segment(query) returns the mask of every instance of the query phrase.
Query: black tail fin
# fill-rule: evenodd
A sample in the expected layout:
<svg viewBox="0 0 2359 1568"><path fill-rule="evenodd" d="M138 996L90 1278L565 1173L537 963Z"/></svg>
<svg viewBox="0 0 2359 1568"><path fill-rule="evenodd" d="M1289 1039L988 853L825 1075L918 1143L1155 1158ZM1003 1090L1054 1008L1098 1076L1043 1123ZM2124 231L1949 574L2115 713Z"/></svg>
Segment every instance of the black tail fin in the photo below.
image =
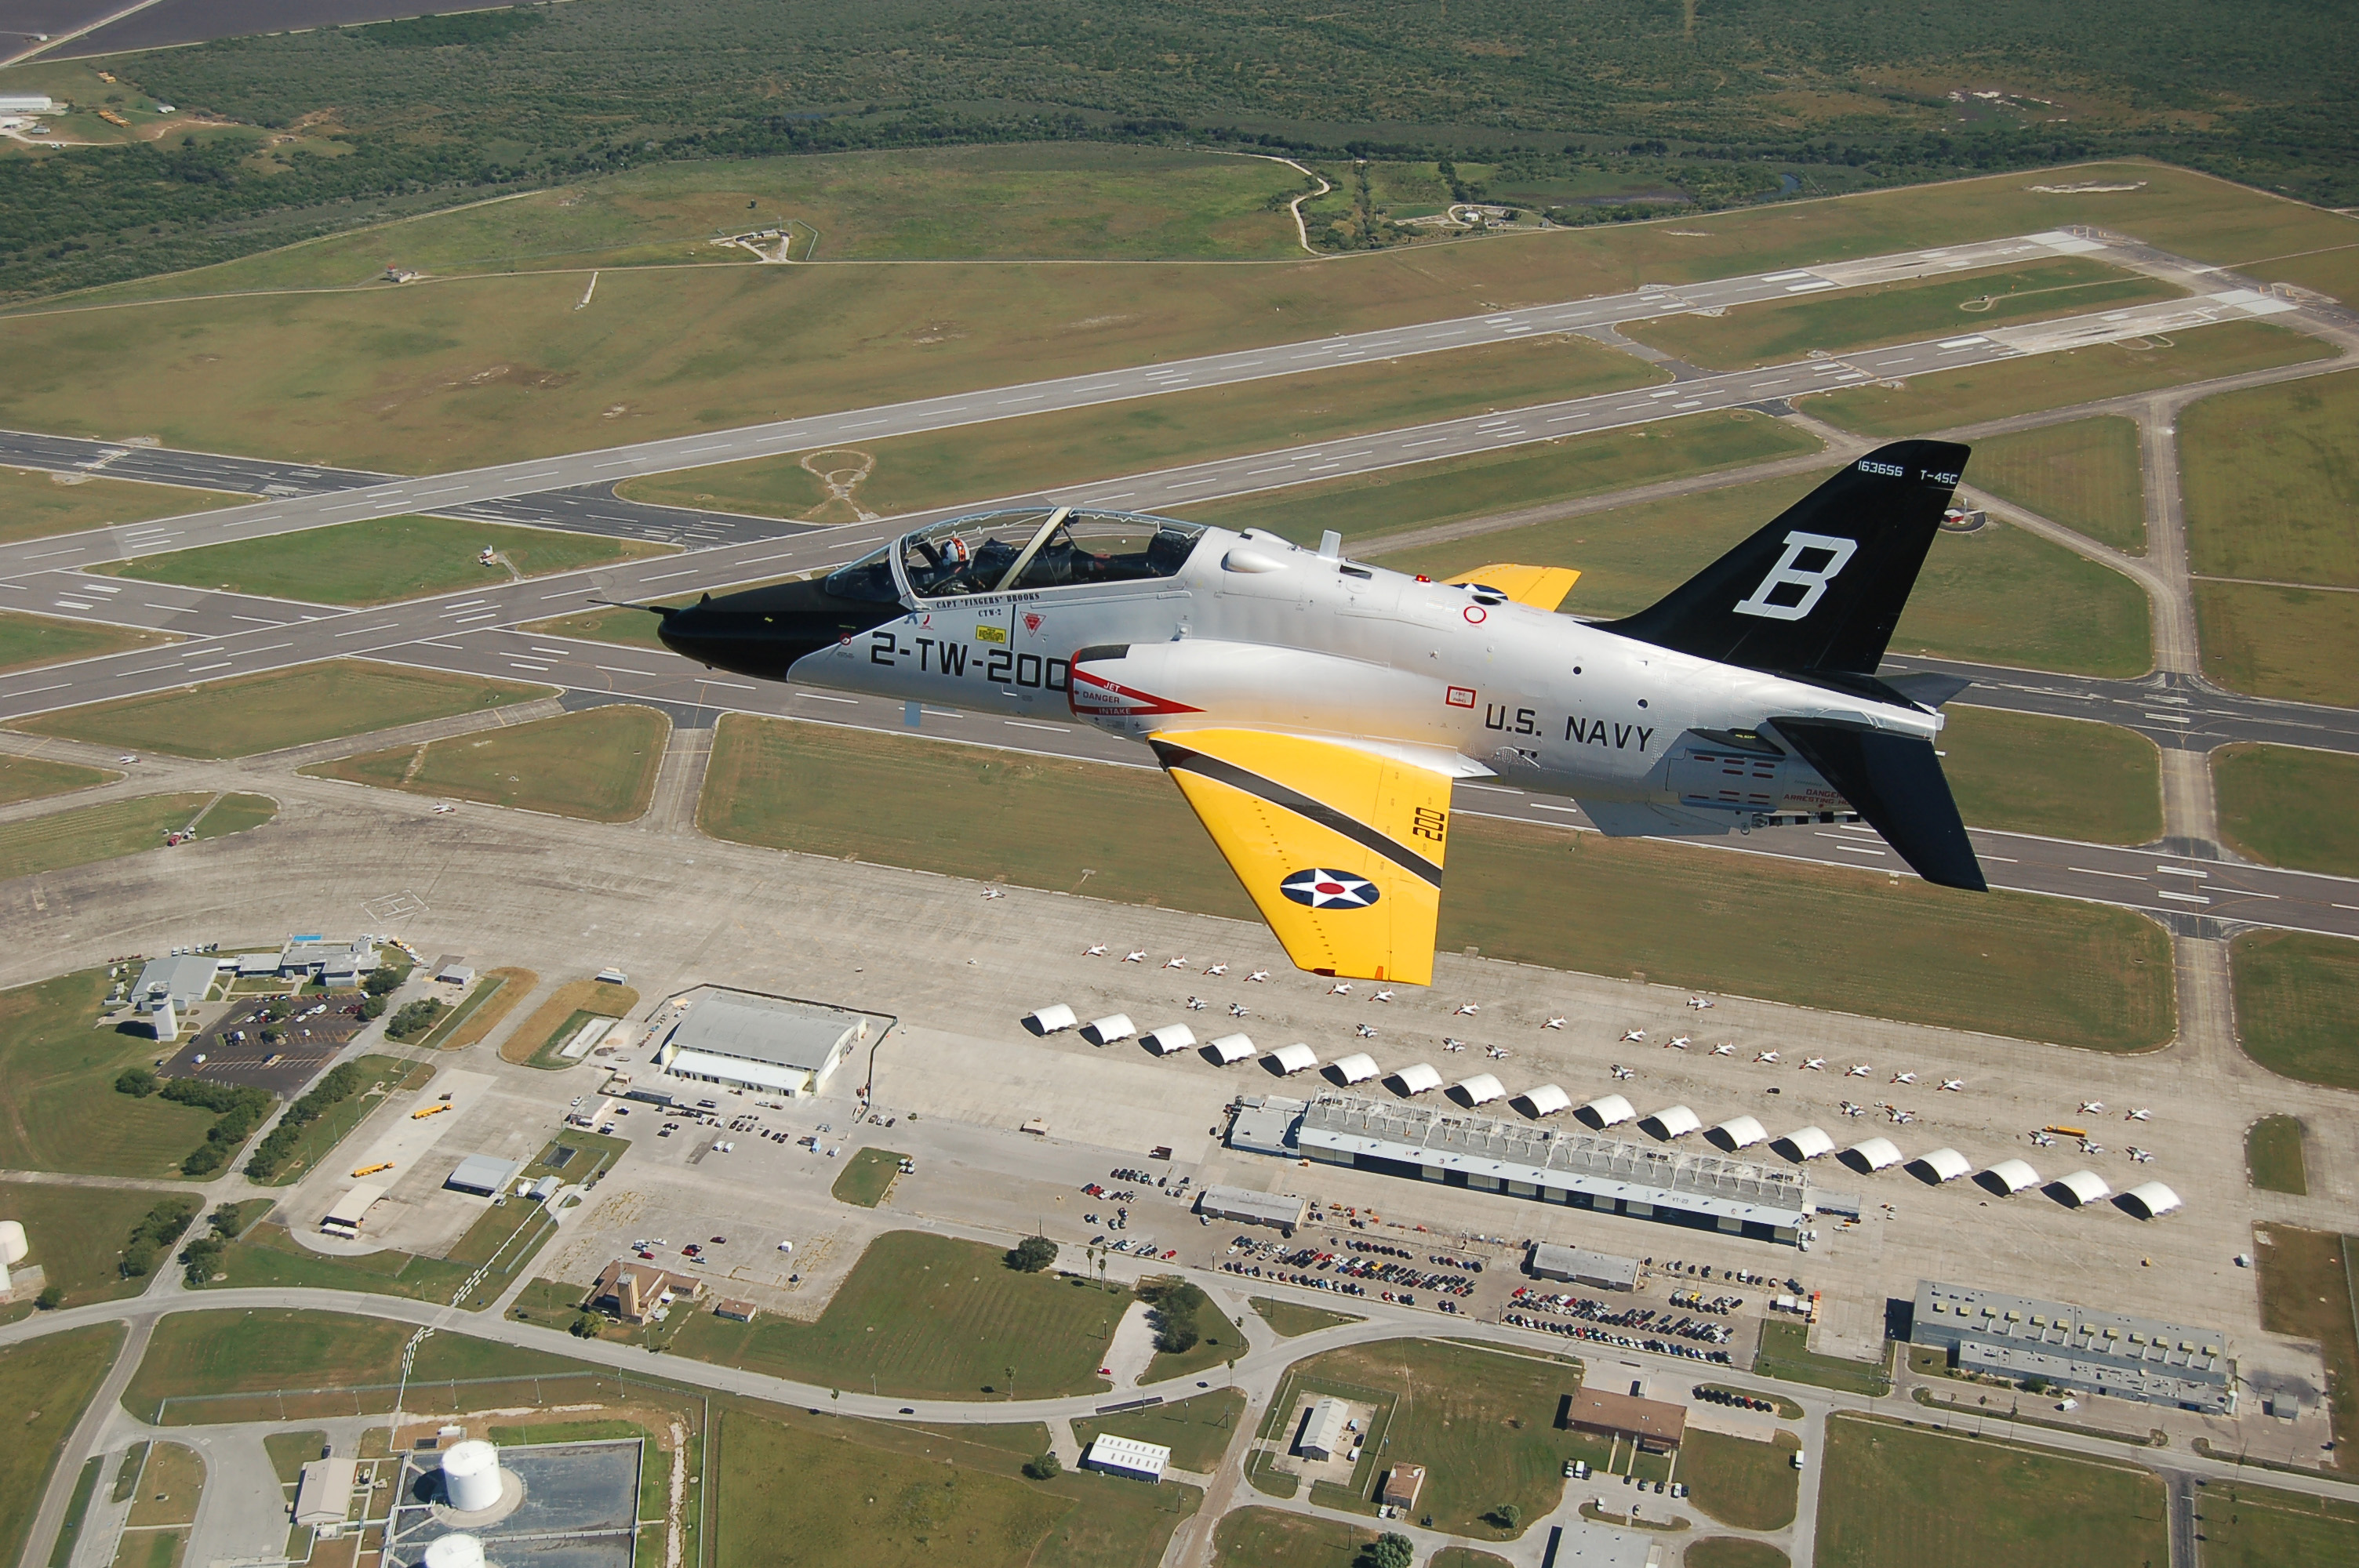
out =
<svg viewBox="0 0 2359 1568"><path fill-rule="evenodd" d="M1987 885L1930 741L1829 720L1783 718L1774 720L1775 732L1809 763L1930 883L1973 891L1987 891Z"/></svg>
<svg viewBox="0 0 2359 1568"><path fill-rule="evenodd" d="M1603 627L1621 635L1708 659L1767 671L1873 674L1885 651L1969 454L1963 444L1908 439L1886 445L1851 464L1693 579L1649 609Z"/></svg>

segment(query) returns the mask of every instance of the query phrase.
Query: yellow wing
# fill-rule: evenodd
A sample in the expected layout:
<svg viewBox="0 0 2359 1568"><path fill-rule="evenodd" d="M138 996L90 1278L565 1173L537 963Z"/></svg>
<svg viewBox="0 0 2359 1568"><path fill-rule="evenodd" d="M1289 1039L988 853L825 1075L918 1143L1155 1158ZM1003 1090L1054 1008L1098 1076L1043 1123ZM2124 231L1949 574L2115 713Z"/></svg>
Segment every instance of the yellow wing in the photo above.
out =
<svg viewBox="0 0 2359 1568"><path fill-rule="evenodd" d="M1557 610L1581 575L1578 569L1500 563L1481 567L1445 579L1451 584L1477 584L1494 588L1512 600L1548 611Z"/></svg>
<svg viewBox="0 0 2359 1568"><path fill-rule="evenodd" d="M1294 962L1304 970L1340 977L1430 985L1451 799L1451 780L1442 773L1330 741L1232 729L1170 731L1149 737L1154 749Z"/></svg>

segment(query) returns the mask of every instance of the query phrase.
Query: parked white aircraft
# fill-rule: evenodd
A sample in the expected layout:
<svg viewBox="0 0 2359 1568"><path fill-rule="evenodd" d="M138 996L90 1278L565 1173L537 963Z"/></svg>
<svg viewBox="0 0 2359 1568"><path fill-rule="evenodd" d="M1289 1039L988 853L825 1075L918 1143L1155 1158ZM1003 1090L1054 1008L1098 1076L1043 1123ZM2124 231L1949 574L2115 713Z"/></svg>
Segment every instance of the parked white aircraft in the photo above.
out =
<svg viewBox="0 0 2359 1568"><path fill-rule="evenodd" d="M1554 1030L1560 1031L1566 1026L1567 1019L1561 1016L1551 1016L1540 1026L1545 1030Z"/></svg>
<svg viewBox="0 0 2359 1568"><path fill-rule="evenodd" d="M1108 950L1105 945L1101 944L1093 946L1086 949L1083 957L1094 957L1104 956Z"/></svg>
<svg viewBox="0 0 2359 1568"><path fill-rule="evenodd" d="M1620 1064L1610 1065L1609 1071L1615 1080L1628 1080L1635 1077L1635 1070Z"/></svg>
<svg viewBox="0 0 2359 1568"><path fill-rule="evenodd" d="M1209 977L1216 977L1224 976L1228 971L1230 966L1224 962L1209 967L1204 972Z"/></svg>
<svg viewBox="0 0 2359 1568"><path fill-rule="evenodd" d="M2104 1107L2103 1101L2084 1101L2080 1103L2080 1112L2087 1114L2095 1114L2104 1112Z"/></svg>
<svg viewBox="0 0 2359 1568"><path fill-rule="evenodd" d="M1939 1091L1962 1092L1964 1086L1962 1079L1946 1078L1941 1080L1938 1087Z"/></svg>
<svg viewBox="0 0 2359 1568"><path fill-rule="evenodd" d="M1453 1016L1470 1016L1478 1014L1481 1009L1479 1003L1472 1002L1467 1002L1460 1005L1454 1010Z"/></svg>
<svg viewBox="0 0 2359 1568"><path fill-rule="evenodd" d="M1912 1085L1917 1081L1918 1075L1913 1072L1896 1072L1890 1081L1897 1084Z"/></svg>
<svg viewBox="0 0 2359 1568"><path fill-rule="evenodd" d="M1986 885L1933 749L1956 678L1875 674L1968 455L1962 445L1907 439L1859 458L1680 588L1637 615L1592 624L1554 613L1580 575L1568 568L1495 565L1439 583L1347 561L1332 533L1312 551L1260 530L1242 534L1171 519L1060 507L987 512L919 527L825 578L762 587L658 611L665 643L706 666L897 700L916 727L930 704L1019 719L1089 723L1153 749L1299 968L1336 976L1430 984L1454 780L1489 776L1579 803L1608 835L1719 835L1781 822L1866 820L1928 881L1978 891Z"/></svg>
<svg viewBox="0 0 2359 1568"><path fill-rule="evenodd" d="M1647 1032L1642 1029L1632 1029L1625 1032L1622 1037L1622 1043L1643 1043L1647 1037Z"/></svg>
<svg viewBox="0 0 2359 1568"><path fill-rule="evenodd" d="M1864 1077L1870 1076L1872 1069L1869 1064L1857 1064L1847 1068L1844 1075L1848 1077Z"/></svg>
<svg viewBox="0 0 2359 1568"><path fill-rule="evenodd" d="M1357 1037L1364 1038L1373 1038L1376 1037L1378 1031L1373 1026L1364 1022L1354 1025L1354 1033Z"/></svg>
<svg viewBox="0 0 2359 1568"><path fill-rule="evenodd" d="M1147 956L1147 950L1142 949L1127 952L1123 959L1124 963L1142 963Z"/></svg>
<svg viewBox="0 0 2359 1568"><path fill-rule="evenodd" d="M1184 956L1178 956L1166 961L1162 967L1165 970L1180 969L1188 968L1189 961Z"/></svg>
<svg viewBox="0 0 2359 1568"><path fill-rule="evenodd" d="M1381 1003L1391 1003L1395 998L1395 993L1391 989L1376 990L1370 998L1372 1001Z"/></svg>
<svg viewBox="0 0 2359 1568"><path fill-rule="evenodd" d="M1822 1070L1826 1064L1826 1059L1821 1057L1812 1057L1805 1060L1801 1066L1801 1070Z"/></svg>
<svg viewBox="0 0 2359 1568"><path fill-rule="evenodd" d="M1266 982L1269 978L1269 971L1264 970L1256 970L1252 972L1245 978L1246 983Z"/></svg>
<svg viewBox="0 0 2359 1568"><path fill-rule="evenodd" d="M1350 982L1340 982L1331 987L1330 995L1349 995L1353 988Z"/></svg>
<svg viewBox="0 0 2359 1568"><path fill-rule="evenodd" d="M2152 1112L2147 1108L2135 1108L2126 1113L2125 1119L2143 1122L2150 1119Z"/></svg>
<svg viewBox="0 0 2359 1568"><path fill-rule="evenodd" d="M1704 997L1698 996L1689 998L1686 1005L1692 1009L1701 1010L1710 1009L1716 1006L1716 1001Z"/></svg>
<svg viewBox="0 0 2359 1568"><path fill-rule="evenodd" d="M1775 1065L1779 1061L1780 1053L1775 1050L1757 1052L1754 1061L1756 1065Z"/></svg>
<svg viewBox="0 0 2359 1568"><path fill-rule="evenodd" d="M1666 1048L1686 1050L1692 1044L1692 1036L1682 1034L1673 1037L1666 1043Z"/></svg>

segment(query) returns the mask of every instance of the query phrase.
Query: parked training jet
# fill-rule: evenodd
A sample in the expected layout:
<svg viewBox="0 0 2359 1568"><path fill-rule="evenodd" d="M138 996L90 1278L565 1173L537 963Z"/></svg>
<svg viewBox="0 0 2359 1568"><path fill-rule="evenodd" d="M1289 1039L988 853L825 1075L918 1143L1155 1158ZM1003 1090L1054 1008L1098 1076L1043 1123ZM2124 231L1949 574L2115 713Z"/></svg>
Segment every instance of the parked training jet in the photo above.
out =
<svg viewBox="0 0 2359 1568"><path fill-rule="evenodd" d="M1986 885L1933 750L1944 703L1963 683L1931 675L1880 679L1875 673L1968 456L1962 445L1910 439L1861 458L1655 606L1622 620L1587 623L1554 612L1580 574L1565 568L1498 565L1441 583L1350 562L1331 533L1315 551L1259 530L1241 534L1172 519L1068 508L993 511L919 528L821 579L754 589L660 611L665 643L707 666L900 700L914 725L929 703L1026 719L1091 724L1153 749L1298 966L1325 975L1429 984L1455 779L1495 776L1533 793L1573 798L1606 834L1706 835L1780 823L1866 820L1928 881L1979 891Z"/></svg>

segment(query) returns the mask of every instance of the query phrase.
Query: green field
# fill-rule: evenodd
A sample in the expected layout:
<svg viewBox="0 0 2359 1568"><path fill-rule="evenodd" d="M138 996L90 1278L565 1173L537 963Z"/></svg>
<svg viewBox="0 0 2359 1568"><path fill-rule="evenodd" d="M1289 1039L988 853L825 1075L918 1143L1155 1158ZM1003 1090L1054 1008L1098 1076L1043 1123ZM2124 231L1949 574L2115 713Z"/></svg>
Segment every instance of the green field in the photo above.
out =
<svg viewBox="0 0 2359 1568"><path fill-rule="evenodd" d="M97 786L124 776L118 773L53 761L0 753L0 806Z"/></svg>
<svg viewBox="0 0 2359 1568"><path fill-rule="evenodd" d="M198 1108L116 1093L112 1083L128 1066L152 1065L162 1053L145 1025L93 1025L110 983L103 968L71 974L0 993L0 1168L157 1178L177 1178L179 1161L201 1140L213 1117Z"/></svg>
<svg viewBox="0 0 2359 1568"><path fill-rule="evenodd" d="M1338 1325L1363 1321L1359 1316L1269 1297L1254 1297L1249 1299L1251 1308L1282 1336L1292 1337Z"/></svg>
<svg viewBox="0 0 2359 1568"><path fill-rule="evenodd" d="M2359 306L2359 243L2348 243L2255 262L2240 269L2249 276L2267 282L2282 281L2318 291L2350 306Z"/></svg>
<svg viewBox="0 0 2359 1568"><path fill-rule="evenodd" d="M163 1400L337 1388L392 1381L398 1377L401 1350L415 1330L404 1323L326 1313L277 1310L179 1311L159 1320L146 1355L124 1392L123 1406L142 1421L156 1421ZM412 1372L413 1383L585 1370L580 1364L541 1353L503 1346L444 1329L419 1345ZM175 1424L200 1419L194 1408L173 1412Z"/></svg>
<svg viewBox="0 0 2359 1568"><path fill-rule="evenodd" d="M212 838L258 826L276 816L277 805L266 797L248 795L214 796L200 792L116 799L0 825L0 880L60 870L162 848L168 832L195 825L198 838Z"/></svg>
<svg viewBox="0 0 2359 1568"><path fill-rule="evenodd" d="M606 705L474 734L326 761L299 770L310 775L603 822L631 821L647 810L670 726L654 709L626 705Z"/></svg>
<svg viewBox="0 0 2359 1568"><path fill-rule="evenodd" d="M363 662L336 660L201 685L167 693L71 708L16 723L20 730L188 757L214 758L242 756L516 703L548 695L549 688L475 677L398 669Z"/></svg>
<svg viewBox="0 0 2359 1568"><path fill-rule="evenodd" d="M2151 1471L2065 1457L1997 1443L1974 1441L1839 1414L1830 1419L1825 1454L1811 1458L1823 1466L1817 1533L1817 1562L1824 1568L1973 1568L2002 1562L2013 1568L2158 1568L2169 1560L2164 1489Z"/></svg>
<svg viewBox="0 0 2359 1568"><path fill-rule="evenodd" d="M206 1476L206 1464L195 1450L177 1443L156 1442L149 1446L139 1477L138 1493L128 1514L127 1523L134 1527L179 1526L193 1523Z"/></svg>
<svg viewBox="0 0 2359 1568"><path fill-rule="evenodd" d="M2247 1130L2245 1141L2246 1166L2251 1185L2258 1189L2305 1196L2309 1191L2304 1155L2304 1126L2299 1118L2289 1115L2272 1115L2258 1119Z"/></svg>
<svg viewBox="0 0 2359 1568"><path fill-rule="evenodd" d="M2351 1432L2359 1414L2359 1325L2354 1325L2354 1246L2350 1237L2272 1223L2255 1229L2256 1256L2262 1325L2269 1332L2319 1344L2324 1363L2332 1427L2338 1439Z"/></svg>
<svg viewBox="0 0 2359 1568"><path fill-rule="evenodd" d="M2199 1515L2206 1568L2277 1568L2286 1564L2348 1564L2359 1562L2359 1505L2339 1498L2322 1498L2266 1488L2237 1480L2212 1482L2201 1495Z"/></svg>
<svg viewBox="0 0 2359 1568"><path fill-rule="evenodd" d="M715 1560L721 1568L755 1568L781 1562L781 1542L791 1542L791 1561L803 1568L934 1568L949 1543L961 1568L1155 1568L1172 1530L1201 1500L1195 1488L1177 1484L1149 1487L1071 1473L1043 1484L1020 1477L1021 1456L987 1443L962 1442L955 1434L785 1412L770 1421L734 1409L723 1411L719 1425ZM793 1487L777 1484L782 1474L798 1477Z"/></svg>
<svg viewBox="0 0 2359 1568"><path fill-rule="evenodd" d="M628 608L608 608L582 611L550 620L526 623L521 631L658 650L665 646L656 633L661 620L647 611Z"/></svg>
<svg viewBox="0 0 2359 1568"><path fill-rule="evenodd" d="M1129 1296L1075 1285L1051 1274L1020 1274L1002 1263L1002 1249L911 1231L894 1231L873 1240L816 1323L770 1316L746 1325L701 1313L691 1316L669 1346L677 1354L808 1382L852 1387L874 1380L877 1389L906 1396L973 1399L984 1391L1030 1399L1096 1391L1108 1386L1094 1374Z"/></svg>
<svg viewBox="0 0 2359 1568"><path fill-rule="evenodd" d="M1810 397L1809 411L1837 425L1871 437L1903 437L1954 428L2006 416L2077 405L2328 357L2332 351L2313 338L2262 322L2227 322L2153 339L2042 354L1910 378L1900 391L1864 384Z"/></svg>
<svg viewBox="0 0 2359 1568"><path fill-rule="evenodd" d="M2224 747L2211 754L2222 839L2241 855L2270 864L2343 877L2359 875L2359 823L2335 806L2359 795L2359 756L2295 748L2253 744Z"/></svg>
<svg viewBox="0 0 2359 1568"><path fill-rule="evenodd" d="M403 1297L446 1303L473 1269L473 1263L451 1261L391 1249L350 1256L313 1252L293 1240L283 1224L262 1223L226 1249L219 1261L219 1275L207 1288L234 1289L272 1287L339 1290Z"/></svg>
<svg viewBox="0 0 2359 1568"><path fill-rule="evenodd" d="M1712 1537L1697 1541L1687 1547L1682 1557L1682 1568L1789 1568L1789 1560L1785 1553L1768 1543L1734 1537Z"/></svg>
<svg viewBox="0 0 2359 1568"><path fill-rule="evenodd" d="M60 483L49 472L0 465L0 544L202 511L245 503L250 497L99 478L71 484Z"/></svg>
<svg viewBox="0 0 2359 1568"><path fill-rule="evenodd" d="M1646 362L1582 337L1533 337L1507 343L1124 401L1097 407L1039 414L875 442L857 449L875 466L853 492L853 502L870 513L890 515L1154 470L1188 462L1649 384L1664 376ZM630 481L618 492L635 499L693 505L699 494L733 510L753 511L777 493L778 470L798 468L792 456ZM815 520L850 520L831 512Z"/></svg>
<svg viewBox="0 0 2359 1568"><path fill-rule="evenodd" d="M1940 740L1944 769L1965 821L1974 826L2081 841L2126 845L2147 843L2162 836L2158 753L2156 744L2133 730L2090 721L2013 713L1971 706L1972 689L1945 709L1948 721Z"/></svg>
<svg viewBox="0 0 2359 1568"><path fill-rule="evenodd" d="M1782 1530L1794 1523L1798 1504L1799 1476L1790 1459L1800 1444L1790 1433L1781 1433L1776 1443L1760 1443L1691 1427L1687 1433L1680 1453L1679 1477L1689 1485L1696 1507L1715 1521L1734 1528L1762 1531Z"/></svg>
<svg viewBox="0 0 2359 1568"><path fill-rule="evenodd" d="M44 1336L37 1342L0 1349L0 1394L10 1411L26 1412L9 1423L18 1435L0 1447L0 1561L16 1562L23 1552L49 1472L70 1433L103 1379L123 1339L119 1326L105 1324Z"/></svg>
<svg viewBox="0 0 2359 1568"><path fill-rule="evenodd" d="M2151 665L2148 610L2143 590L2130 579L2021 529L1994 523L1971 535L1938 535L1891 643L1893 651L2017 666L2124 676L2143 674ZM1567 612L1593 616L1626 614L1649 605L1776 516L1826 477L1820 473L1737 484L1695 495L1655 501L1376 557L1386 566L1442 579L1495 560L1579 567L1584 574L1563 607Z"/></svg>
<svg viewBox="0 0 2359 1568"><path fill-rule="evenodd" d="M1245 1507L1223 1515L1216 1527L1212 1562L1220 1568L1353 1568L1361 1549L1377 1539L1377 1530L1262 1507Z"/></svg>
<svg viewBox="0 0 2359 1568"><path fill-rule="evenodd" d="M1634 323L1625 334L1705 369L1734 370L1799 360L1812 351L1838 352L1920 339L1931 339L2180 297L2182 291L2162 281L2085 257L2064 257L1995 270L1947 275L1737 307L1722 316L1682 315Z"/></svg>
<svg viewBox="0 0 2359 1568"><path fill-rule="evenodd" d="M1169 1447L1172 1452L1171 1464L1179 1469L1208 1474L1215 1471L1244 1422L1245 1395L1239 1390L1222 1390L1148 1409L1100 1418L1077 1419L1071 1422L1076 1440L1084 1449L1101 1432Z"/></svg>
<svg viewBox="0 0 2359 1568"><path fill-rule="evenodd" d="M1807 455L1821 449L1816 439L1788 425L1742 409L1386 470L1375 473L1185 505L1187 518L1236 530L1263 529L1308 545L1331 527L1344 534L1348 549L1364 554L1369 536L1490 516L1663 481Z"/></svg>
<svg viewBox="0 0 2359 1568"><path fill-rule="evenodd" d="M2146 543L2139 431L2135 421L2120 416L2102 416L1975 440L1967 470L1969 482L2105 545L2130 553L2144 553Z"/></svg>
<svg viewBox="0 0 2359 1568"><path fill-rule="evenodd" d="M2227 687L2264 697L2349 707L2359 706L2359 593L2198 579L2192 586L2203 669L2207 676Z"/></svg>
<svg viewBox="0 0 2359 1568"><path fill-rule="evenodd" d="M479 551L492 548L526 578L669 554L670 546L544 528L401 514L137 557L92 568L113 576L325 604L369 605L509 582L508 569L479 563Z"/></svg>
<svg viewBox="0 0 2359 1568"><path fill-rule="evenodd" d="M2239 935L2230 946L2239 1044L2253 1059L2282 1076L2338 1088L2359 1089L2359 1042L2353 1038L2347 1021L2359 1016L2359 944L2339 937L2304 933L2261 931Z"/></svg>
<svg viewBox="0 0 2359 1568"><path fill-rule="evenodd" d="M135 628L118 627L15 612L0 612L0 672L63 662L95 658L130 649L155 645L173 641L167 633Z"/></svg>
<svg viewBox="0 0 2359 1568"><path fill-rule="evenodd" d="M1660 983L1721 989L1810 1006L2112 1049L2142 1049L2170 1039L2175 1030L2169 965L2162 929L2132 913L2005 892L1968 896L1858 871L1774 863L1706 849L1556 832L1461 815L1439 943L1443 951L1474 946L1489 956L1614 976L1642 970ZM1251 905L1177 793L1151 773L732 715L722 721L699 816L706 833L760 845L1253 920ZM944 838L934 803L955 795L970 831ZM1876 966L1825 966L1810 956L1828 949L1877 953ZM1072 821L1125 822L1120 838L1067 832Z"/></svg>
<svg viewBox="0 0 2359 1568"><path fill-rule="evenodd" d="M1765 1320L1761 1326L1758 1347L1752 1369L1759 1375L1876 1398L1889 1391L1891 1384L1884 1363L1854 1360L1824 1355L1809 1349L1806 1324Z"/></svg>
<svg viewBox="0 0 2359 1568"><path fill-rule="evenodd" d="M328 1454L331 1446L324 1430L268 1433L263 1440L282 1486L294 1486L299 1482L301 1465Z"/></svg>
<svg viewBox="0 0 2359 1568"><path fill-rule="evenodd" d="M2359 505L2359 373L2344 373L2226 394L2196 403L2184 411L2179 426L2190 569L2199 576L2359 588L2359 541L2347 521Z"/></svg>
<svg viewBox="0 0 2359 1568"><path fill-rule="evenodd" d="M158 1191L71 1186L28 1182L0 1182L0 1214L24 1224L30 1247L29 1262L42 1268L46 1285L61 1289L67 1307L136 1295L149 1281L147 1278L124 1279L116 1267L124 1245L134 1227L165 1195ZM29 1295L12 1306L0 1307L0 1317L11 1322L34 1311Z"/></svg>
<svg viewBox="0 0 2359 1568"><path fill-rule="evenodd" d="M625 1018L638 1005L637 990L584 977L560 985L504 1041L500 1048L503 1059L558 1071L577 1064L559 1054L572 1036L591 1017Z"/></svg>
<svg viewBox="0 0 2359 1568"><path fill-rule="evenodd" d="M839 1202L872 1209L883 1203L898 1173L898 1162L907 1157L897 1152L871 1147L856 1150L831 1187L832 1195Z"/></svg>
<svg viewBox="0 0 2359 1568"><path fill-rule="evenodd" d="M1528 1523L1554 1509L1563 1491L1561 1465L1572 1448L1554 1425L1560 1401L1581 1382L1574 1368L1447 1342L1398 1340L1333 1351L1298 1364L1289 1376L1320 1383L1337 1382L1393 1394L1395 1406L1383 1433L1385 1454L1426 1464L1429 1476L1416 1511L1440 1530L1493 1539L1500 1533L1480 1519L1502 1503L1516 1503ZM1295 1408L1289 1399L1271 1410L1281 1420Z"/></svg>
<svg viewBox="0 0 2359 1568"><path fill-rule="evenodd" d="M413 1065L408 1059L382 1054L369 1054L353 1061L364 1079L364 1087L304 1126L293 1148L277 1171L263 1184L281 1187L292 1184L322 1161L351 1130L385 1103L386 1091L423 1087L432 1069Z"/></svg>

